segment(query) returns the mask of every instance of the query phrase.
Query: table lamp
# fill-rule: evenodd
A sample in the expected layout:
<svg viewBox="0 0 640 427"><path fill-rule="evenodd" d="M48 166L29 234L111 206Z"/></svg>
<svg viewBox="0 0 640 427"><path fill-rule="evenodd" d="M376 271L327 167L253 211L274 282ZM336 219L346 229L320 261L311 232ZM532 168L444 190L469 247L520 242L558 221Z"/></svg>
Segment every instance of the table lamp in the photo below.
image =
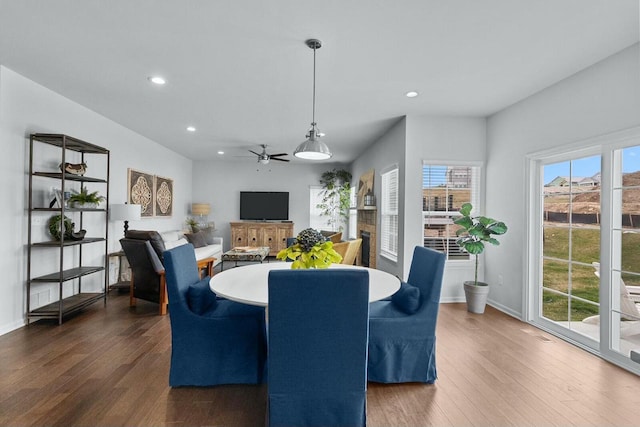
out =
<svg viewBox="0 0 640 427"><path fill-rule="evenodd" d="M199 217L199 226L202 227L206 226L206 221L204 221L204 217L208 216L210 212L210 203L191 203L191 211L192 215Z"/></svg>
<svg viewBox="0 0 640 427"><path fill-rule="evenodd" d="M141 205L137 204L128 204L117 204L111 205L110 216L111 220L124 220L124 232L125 236L128 229L128 221L141 220Z"/></svg>

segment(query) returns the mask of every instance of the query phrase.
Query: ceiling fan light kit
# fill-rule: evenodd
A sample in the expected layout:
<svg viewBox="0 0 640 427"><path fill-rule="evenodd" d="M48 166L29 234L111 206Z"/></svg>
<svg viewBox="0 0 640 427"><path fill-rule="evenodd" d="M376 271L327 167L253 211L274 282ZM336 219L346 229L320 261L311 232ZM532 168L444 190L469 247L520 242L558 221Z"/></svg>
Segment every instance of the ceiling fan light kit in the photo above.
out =
<svg viewBox="0 0 640 427"><path fill-rule="evenodd" d="M286 162L290 161L287 159L282 159L278 157L289 155L287 153L269 154L266 151L267 144L261 144L262 152L260 153L254 152L256 151L248 150L248 151L258 156L258 163L265 164L263 165L269 164L270 160L274 160Z"/></svg>
<svg viewBox="0 0 640 427"><path fill-rule="evenodd" d="M299 145L294 152L294 156L302 159L313 160L325 160L331 158L332 154L328 147L320 138L323 134L316 128L315 113L316 59L316 50L322 46L321 41L317 39L308 39L305 43L309 48L313 49L314 54L313 71L313 89L312 118L311 127L306 135L307 139Z"/></svg>

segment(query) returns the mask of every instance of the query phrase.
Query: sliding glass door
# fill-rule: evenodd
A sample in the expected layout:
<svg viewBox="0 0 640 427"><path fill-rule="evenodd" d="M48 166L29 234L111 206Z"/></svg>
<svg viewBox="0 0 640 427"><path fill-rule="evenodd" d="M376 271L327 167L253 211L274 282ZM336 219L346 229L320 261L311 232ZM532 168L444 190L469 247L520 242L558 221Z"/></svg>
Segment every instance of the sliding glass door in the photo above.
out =
<svg viewBox="0 0 640 427"><path fill-rule="evenodd" d="M598 269L600 257L600 228L601 160L600 156L591 156L583 158L543 165L544 184L542 194L543 205L542 228L542 278L540 300L542 317L556 323L560 326L580 333L599 342L599 325L588 320L598 320L599 312L599 286Z"/></svg>
<svg viewBox="0 0 640 427"><path fill-rule="evenodd" d="M640 351L640 131L636 130L635 136L609 141L579 151L532 156L531 168L530 253L530 290L529 319L536 324L589 349L618 364L638 369L629 359L630 350Z"/></svg>

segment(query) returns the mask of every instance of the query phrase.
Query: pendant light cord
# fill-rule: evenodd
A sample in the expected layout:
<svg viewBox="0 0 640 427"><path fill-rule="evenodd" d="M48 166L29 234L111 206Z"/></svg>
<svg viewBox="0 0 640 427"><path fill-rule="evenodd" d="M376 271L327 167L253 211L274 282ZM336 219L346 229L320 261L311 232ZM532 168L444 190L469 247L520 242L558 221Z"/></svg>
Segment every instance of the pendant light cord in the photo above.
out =
<svg viewBox="0 0 640 427"><path fill-rule="evenodd" d="M316 47L314 44L313 53L314 51L313 70L313 97L312 116L312 126L315 127L315 108L316 86Z"/></svg>

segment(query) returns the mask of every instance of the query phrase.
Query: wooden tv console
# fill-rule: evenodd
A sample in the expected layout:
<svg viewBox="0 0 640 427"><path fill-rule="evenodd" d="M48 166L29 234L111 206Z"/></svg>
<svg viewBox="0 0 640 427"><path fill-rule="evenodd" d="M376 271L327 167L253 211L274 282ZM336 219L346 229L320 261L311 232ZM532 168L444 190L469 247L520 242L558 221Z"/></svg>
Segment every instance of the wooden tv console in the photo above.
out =
<svg viewBox="0 0 640 427"><path fill-rule="evenodd" d="M276 256L278 252L286 247L287 238L296 236L293 234L294 226L293 222L252 222L246 221L244 222L230 222L231 234L231 248L242 246L252 246L257 247L266 246L270 247L269 256Z"/></svg>

